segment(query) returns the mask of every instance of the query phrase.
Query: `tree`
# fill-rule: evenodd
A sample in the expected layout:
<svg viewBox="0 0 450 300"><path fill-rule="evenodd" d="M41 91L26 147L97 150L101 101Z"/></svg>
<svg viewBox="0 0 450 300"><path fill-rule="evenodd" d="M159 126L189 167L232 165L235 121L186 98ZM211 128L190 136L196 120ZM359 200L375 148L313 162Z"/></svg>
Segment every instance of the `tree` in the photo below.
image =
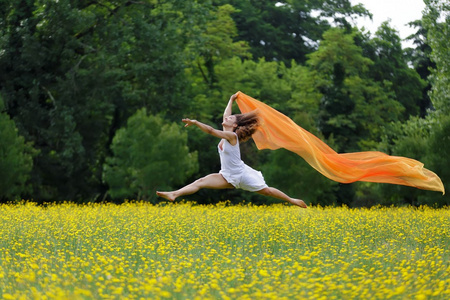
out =
<svg viewBox="0 0 450 300"><path fill-rule="evenodd" d="M16 123L20 133L40 151L39 158L35 162L33 173L34 197L46 201L67 199L88 201L101 196L104 191L102 184L102 166L114 134L139 107L147 107L152 113L165 112L168 119L179 119L189 106L184 88L187 80L184 70L186 61L185 50L191 30L203 15L197 13L200 5L191 1L167 1L163 3L152 1L72 1L66 0L45 2L26 0L1 1L0 18L0 44L2 51L0 57L0 91L7 105L7 112Z"/></svg>
<svg viewBox="0 0 450 300"><path fill-rule="evenodd" d="M436 68L432 70L430 78L432 86L430 93L430 98L433 104L435 111L430 114L429 119L434 120L433 133L430 137L430 150L428 153L432 168L441 178L447 191L450 189L450 174L448 166L450 166L450 160L448 156L447 150L450 145L450 57L449 49L450 45L450 6L449 2L437 0L425 0L426 6L424 17L424 25L428 32L428 40L432 49L431 56L432 61L436 64ZM432 196L428 194L427 202L431 202L430 198L440 205L450 205L450 197L448 193L445 197Z"/></svg>
<svg viewBox="0 0 450 300"><path fill-rule="evenodd" d="M450 66L450 55L448 51L450 44L450 33L448 29L450 25L450 6L446 1L432 0L425 0L426 8L421 22L427 32L427 40L432 50L430 56L435 65L431 72L429 79L432 87L429 94L434 108L425 118L413 118L404 124L394 124L390 127L394 129L387 132L386 142L387 148L395 154L414 158L424 163L425 167L435 172L442 180L447 191L447 195L443 196L438 193L418 190L400 186L387 187L383 185L382 190L388 203L407 203L415 205L425 204L442 206L450 204L450 198L448 194L450 178L449 168L450 162L447 151L450 141L450 95L449 90Z"/></svg>
<svg viewBox="0 0 450 300"><path fill-rule="evenodd" d="M380 128L387 122L397 120L402 108L400 104L394 100L391 94L368 76L369 68L373 66L373 62L362 55L362 49L355 44L353 34L346 34L342 29L331 29L326 32L318 50L310 55L307 63L310 69L309 82L314 89L321 94L319 114L319 127L326 139L333 135L339 152L349 152L369 149L375 147L376 142L380 140Z"/></svg>
<svg viewBox="0 0 450 300"><path fill-rule="evenodd" d="M384 22L377 30L373 39L366 39L361 46L364 50L364 55L374 62L370 67L368 76L385 88L394 98L398 102L405 108L400 120L406 120L411 116L419 115L423 97L422 92L426 85L425 81L421 80L419 74L413 69L408 66L401 44L401 40L396 30L390 27L388 22Z"/></svg>
<svg viewBox="0 0 450 300"><path fill-rule="evenodd" d="M21 200L20 196L30 193L28 182L30 178L32 166L32 158L36 153L30 144L25 142L24 138L18 134L18 131L14 123L4 111L4 107L2 99L0 97L0 140L2 141L0 144L0 200L3 201L10 200L8 201Z"/></svg>
<svg viewBox="0 0 450 300"><path fill-rule="evenodd" d="M419 116L423 118L427 115L427 111L432 108L431 100L428 94L431 88L431 84L428 80L431 70L435 68L435 64L430 57L431 52L431 48L427 41L427 30L424 28L422 20L415 20L417 21L409 22L409 26L417 28L417 32L407 37L407 40L413 41L415 48L409 48L405 49L408 62L416 71L419 75L422 80L426 81L426 85L422 92L422 98L419 104L420 112Z"/></svg>
<svg viewBox="0 0 450 300"><path fill-rule="evenodd" d="M392 155L412 158L424 163L425 167L434 171L427 156L430 150L429 136L433 133L434 121L428 118L420 118L416 116L403 123L397 122L386 124L385 129L385 136L381 147L386 152ZM405 204L416 205L425 204L418 201L422 196L433 192L420 190L415 188L398 185L381 184L373 187L376 193L380 194L380 204L385 205L401 205Z"/></svg>
<svg viewBox="0 0 450 300"><path fill-rule="evenodd" d="M254 60L264 58L270 61L281 61L288 65L294 60L299 63L304 63L307 59L306 55L314 51L323 33L331 27L329 19L339 26L346 28L351 27L346 19L355 16L366 16L371 14L360 4L353 6L349 0L314 0L310 1L294 0L282 1L262 0L258 1L244 0L236 0L228 1L215 0L214 4L219 5L229 3L240 11L233 15L238 31L238 40L249 42Z"/></svg>
<svg viewBox="0 0 450 300"><path fill-rule="evenodd" d="M440 0L425 0L426 8L424 18L424 25L428 32L428 39L431 49L432 47L431 57L432 61L436 64L436 68L432 72L430 79L433 87L430 93L430 97L435 108L438 114L447 115L450 111L450 54L448 50L450 43L450 33L448 29L450 24L450 5L448 2Z"/></svg>
<svg viewBox="0 0 450 300"><path fill-rule="evenodd" d="M188 59L188 64L185 70L190 80L190 84L186 86L192 99L187 112L200 119L206 122L215 122L215 118L217 114L218 110L222 110L221 105L216 105L224 97L230 96L224 93L220 88L219 80L216 68L221 64L233 58L242 59L250 58L249 47L247 42L236 40L237 32L236 26L231 16L236 13L236 9L228 4L220 6L205 7L206 10L204 23L199 26L192 37L186 49Z"/></svg>
<svg viewBox="0 0 450 300"><path fill-rule="evenodd" d="M113 199L137 199L154 200L156 189L172 189L177 185L183 184L188 177L198 170L197 152L189 152L187 145L187 132L182 130L177 123L167 123L159 116L148 115L145 108L136 112L127 122L127 126L118 130L113 140L111 147L113 155L107 158L104 167L104 181L109 187L108 191Z"/></svg>
<svg viewBox="0 0 450 300"><path fill-rule="evenodd" d="M363 56L362 48L356 45L354 40L355 34L346 34L344 29L333 28L325 33L317 51L310 54L307 63L309 74L307 82L313 89L309 91L312 99L319 99L318 126L325 139L335 141L334 148L337 152L355 152L363 150L375 150L381 138L382 127L385 123L397 120L402 110L401 104L394 100L392 95L378 83L369 77L369 68L374 64L371 60ZM337 191L337 203L350 205L355 197L354 185L339 184Z"/></svg>
<svg viewBox="0 0 450 300"><path fill-rule="evenodd" d="M229 4L211 8L208 15L209 19L204 25L204 27L193 40L188 47L189 51L193 51L198 54L194 56L193 67L199 74L209 89L213 89L217 88L217 79L215 70L215 66L222 61L233 57L250 58L248 42L232 40L237 36L237 28L231 16L237 11L234 7Z"/></svg>

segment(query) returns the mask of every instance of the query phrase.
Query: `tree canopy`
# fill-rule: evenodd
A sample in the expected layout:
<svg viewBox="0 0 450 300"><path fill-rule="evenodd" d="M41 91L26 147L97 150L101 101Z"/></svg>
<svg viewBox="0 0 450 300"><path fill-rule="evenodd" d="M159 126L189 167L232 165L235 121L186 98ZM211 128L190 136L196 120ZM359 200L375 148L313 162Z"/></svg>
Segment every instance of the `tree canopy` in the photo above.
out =
<svg viewBox="0 0 450 300"><path fill-rule="evenodd" d="M177 187L221 168L216 149L217 140L198 131L182 129L181 117L191 117L219 128L223 110L230 95L240 90L278 109L321 138L339 152L374 150L421 159L440 175L447 178L448 162L442 163L442 146L448 138L448 29L448 5L445 1L427 0L423 18L413 23L418 27L415 49L402 49L399 33L387 23L382 24L373 37L355 27L352 20L358 16L371 16L362 4L352 5L349 0L227 1L218 0L206 1L147 0L139 1L74 1L0 0L0 95L4 103L0 112L0 132L2 136L1 179L6 185L0 188L1 201L7 201L22 197L44 201L91 201L139 198L154 201L155 189ZM394 202L431 203L449 204L449 200L428 192L415 191L407 195L408 188L360 184L343 187L322 177L296 158L283 151L258 151L251 142L242 146L243 159L256 169L263 170L270 184L317 204L368 203ZM199 202L216 202L230 197L264 203L269 200L240 191L223 194L202 190Z"/></svg>

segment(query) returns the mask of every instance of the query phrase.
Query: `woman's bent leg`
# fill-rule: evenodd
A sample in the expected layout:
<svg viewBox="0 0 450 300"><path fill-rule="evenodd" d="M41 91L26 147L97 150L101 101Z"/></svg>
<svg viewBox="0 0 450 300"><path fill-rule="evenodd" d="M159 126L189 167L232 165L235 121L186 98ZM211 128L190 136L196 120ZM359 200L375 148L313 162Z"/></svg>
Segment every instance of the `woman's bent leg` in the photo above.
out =
<svg viewBox="0 0 450 300"><path fill-rule="evenodd" d="M287 201L293 204L303 208L307 208L307 206L303 200L297 199L292 198L287 195L281 191L275 188L271 187L267 187L257 192L258 193L266 196L270 196L279 199Z"/></svg>
<svg viewBox="0 0 450 300"><path fill-rule="evenodd" d="M230 189L235 187L227 182L221 174L215 173L216 174L211 174L199 179L188 185L178 190L169 192L156 192L157 195L171 201L173 201L178 197L186 195L194 194L199 190L204 188L213 189Z"/></svg>

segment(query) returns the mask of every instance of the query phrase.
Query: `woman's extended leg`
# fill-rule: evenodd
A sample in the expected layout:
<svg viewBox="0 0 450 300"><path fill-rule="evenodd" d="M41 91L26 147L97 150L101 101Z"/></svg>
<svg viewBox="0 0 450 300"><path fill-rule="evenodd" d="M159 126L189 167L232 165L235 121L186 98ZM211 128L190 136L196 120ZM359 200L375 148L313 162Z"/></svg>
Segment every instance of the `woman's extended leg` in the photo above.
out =
<svg viewBox="0 0 450 300"><path fill-rule="evenodd" d="M214 189L230 189L235 187L227 182L221 174L215 173L216 174L211 174L199 179L192 183L178 190L169 192L161 192L157 191L156 194L159 196L171 201L173 201L178 197L195 193L199 190L203 188Z"/></svg>
<svg viewBox="0 0 450 300"><path fill-rule="evenodd" d="M297 199L292 198L287 195L281 191L275 188L271 187L267 187L259 191L256 192L258 193L267 196L269 196L284 200L303 208L307 208L307 206L303 200Z"/></svg>

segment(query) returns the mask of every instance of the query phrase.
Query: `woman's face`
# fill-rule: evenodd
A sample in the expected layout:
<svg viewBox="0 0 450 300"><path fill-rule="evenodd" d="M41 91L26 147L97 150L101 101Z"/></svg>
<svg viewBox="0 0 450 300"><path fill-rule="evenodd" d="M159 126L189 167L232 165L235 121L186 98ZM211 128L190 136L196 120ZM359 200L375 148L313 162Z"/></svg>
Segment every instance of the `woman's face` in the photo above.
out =
<svg viewBox="0 0 450 300"><path fill-rule="evenodd" d="M236 117L235 115L231 115L227 117L226 117L223 122L222 125L224 126L233 127L237 126L236 121Z"/></svg>

